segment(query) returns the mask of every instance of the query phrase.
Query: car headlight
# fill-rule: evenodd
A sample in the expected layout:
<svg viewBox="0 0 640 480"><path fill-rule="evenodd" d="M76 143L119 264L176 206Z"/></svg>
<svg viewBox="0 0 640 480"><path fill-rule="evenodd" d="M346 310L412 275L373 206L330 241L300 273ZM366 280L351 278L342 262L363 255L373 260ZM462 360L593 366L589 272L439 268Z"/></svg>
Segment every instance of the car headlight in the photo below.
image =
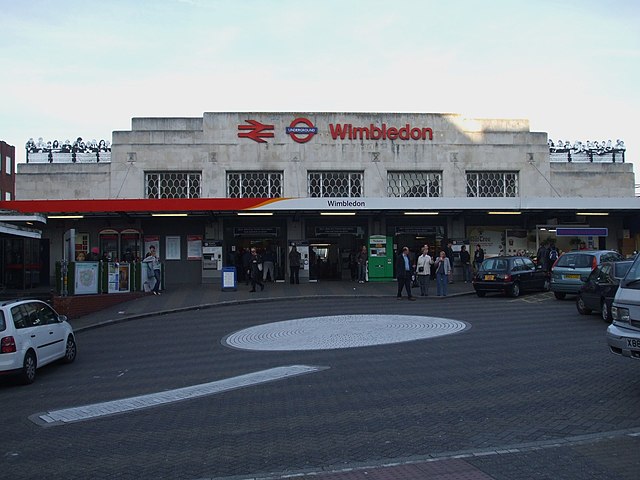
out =
<svg viewBox="0 0 640 480"><path fill-rule="evenodd" d="M612 306L611 312L613 320L622 323L630 324L630 316L629 309L620 307Z"/></svg>

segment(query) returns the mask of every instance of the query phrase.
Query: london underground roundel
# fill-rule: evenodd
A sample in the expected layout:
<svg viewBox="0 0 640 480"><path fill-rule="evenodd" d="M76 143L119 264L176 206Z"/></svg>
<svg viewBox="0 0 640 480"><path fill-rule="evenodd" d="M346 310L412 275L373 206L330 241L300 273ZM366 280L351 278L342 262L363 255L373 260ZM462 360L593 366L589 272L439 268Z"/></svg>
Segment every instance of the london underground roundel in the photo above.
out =
<svg viewBox="0 0 640 480"><path fill-rule="evenodd" d="M302 118L297 118L291 122L290 126L286 128L286 133L291 136L294 141L298 143L305 143L309 141L314 135L318 133L318 130L309 119L300 117Z"/></svg>

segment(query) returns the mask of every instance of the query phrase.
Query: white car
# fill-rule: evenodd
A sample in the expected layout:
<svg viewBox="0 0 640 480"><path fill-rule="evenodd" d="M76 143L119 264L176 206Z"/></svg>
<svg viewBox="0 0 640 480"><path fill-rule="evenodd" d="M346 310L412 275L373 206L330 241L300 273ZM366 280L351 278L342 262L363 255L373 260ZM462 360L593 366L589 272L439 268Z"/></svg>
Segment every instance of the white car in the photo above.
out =
<svg viewBox="0 0 640 480"><path fill-rule="evenodd" d="M625 277L621 281L614 298L611 313L614 322L607 329L606 337L609 348L612 353L635 359L640 359L640 255L635 260Z"/></svg>
<svg viewBox="0 0 640 480"><path fill-rule="evenodd" d="M34 382L36 375L36 369L59 359L66 363L70 363L75 360L77 352L75 337L71 326L64 315L60 315L48 304L39 300L16 300L0 303L0 375L18 375L22 383L29 384Z"/></svg>

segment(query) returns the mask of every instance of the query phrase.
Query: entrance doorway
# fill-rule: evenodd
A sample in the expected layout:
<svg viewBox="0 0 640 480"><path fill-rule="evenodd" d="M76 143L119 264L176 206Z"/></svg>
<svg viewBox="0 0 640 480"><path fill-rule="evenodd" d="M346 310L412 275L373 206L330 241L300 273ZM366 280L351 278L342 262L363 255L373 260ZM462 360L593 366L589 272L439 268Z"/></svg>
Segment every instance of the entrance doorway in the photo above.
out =
<svg viewBox="0 0 640 480"><path fill-rule="evenodd" d="M357 277L357 271L356 256L362 242L356 235L345 234L335 238L319 238L309 240L310 253L310 280L355 280Z"/></svg>
<svg viewBox="0 0 640 480"><path fill-rule="evenodd" d="M248 282L247 269L251 249L255 248L264 261L271 258L274 263L274 278L266 278L272 281L284 281L285 277L286 259L286 251L285 246L277 239L269 238L236 237L232 245L228 246L227 264L231 266L235 266L238 274L238 281L243 282ZM268 277L272 276L269 273Z"/></svg>

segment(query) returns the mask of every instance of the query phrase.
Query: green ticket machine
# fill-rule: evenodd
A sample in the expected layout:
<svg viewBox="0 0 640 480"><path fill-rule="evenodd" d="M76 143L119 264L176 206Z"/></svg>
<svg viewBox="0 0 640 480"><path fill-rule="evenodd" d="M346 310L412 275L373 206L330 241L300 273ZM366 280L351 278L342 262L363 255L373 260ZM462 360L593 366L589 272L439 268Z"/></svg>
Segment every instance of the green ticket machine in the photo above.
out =
<svg viewBox="0 0 640 480"><path fill-rule="evenodd" d="M369 252L368 267L368 281L388 281L393 280L394 259L393 248L393 237L389 237L381 235L369 236L368 254Z"/></svg>

